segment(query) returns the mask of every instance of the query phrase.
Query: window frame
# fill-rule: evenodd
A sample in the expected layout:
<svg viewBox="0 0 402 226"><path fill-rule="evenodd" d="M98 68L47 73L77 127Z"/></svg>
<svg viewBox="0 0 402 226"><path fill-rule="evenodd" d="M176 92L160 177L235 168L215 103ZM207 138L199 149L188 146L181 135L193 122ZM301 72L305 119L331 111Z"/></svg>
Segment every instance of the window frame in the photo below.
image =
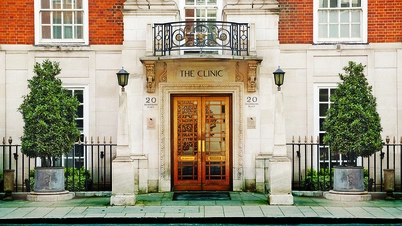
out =
<svg viewBox="0 0 402 226"><path fill-rule="evenodd" d="M83 128L82 132L80 129L80 137L84 139L88 135L89 127L89 96L88 87L86 86L73 86L65 85L64 88L68 90L74 90L74 91L78 90L82 90L83 92L83 101L82 105L81 103L79 104L83 106L83 117L77 117L77 119L82 119L83 121ZM81 161L85 167L85 163L90 155L83 150L83 155L85 155L81 158L77 156L73 158L71 154L71 156L70 157L71 152L67 155L63 155L62 160L62 166L66 166L65 162L68 160L73 160L77 161L77 159L83 161ZM73 166L69 165L67 166L70 167L75 167L77 163L75 162L74 161ZM82 143L85 140L81 140ZM78 143L74 144L77 145Z"/></svg>
<svg viewBox="0 0 402 226"><path fill-rule="evenodd" d="M320 103L324 103L320 101L320 89L337 89L338 85L337 83L325 83L323 84L315 84L314 87L314 131L315 137L319 138L318 142L321 143L320 135L323 131L320 128L321 122L320 124L320 119L324 118L320 115ZM318 170L323 167L326 168L325 164L331 168L336 165L339 161L332 159L331 158L331 162L329 162L329 158L322 160L320 155L315 154L314 156L320 157L319 161L319 165L317 169ZM318 150L315 147L316 151L321 151L321 148L325 148L324 147L320 145ZM327 156L331 154L329 147L326 147L328 151ZM328 104L331 104L330 97L329 95ZM340 161L342 161L341 157L343 156L339 155Z"/></svg>
<svg viewBox="0 0 402 226"><path fill-rule="evenodd" d="M51 39L46 39L42 38L42 27L41 12L43 11L41 8L41 0L35 0L34 3L34 13L35 35L35 45L50 45L54 46L67 45L89 45L89 19L88 17L89 13L88 4L88 0L82 0L83 22L83 38L81 39Z"/></svg>
<svg viewBox="0 0 402 226"><path fill-rule="evenodd" d="M361 37L359 38L346 38L341 37L335 38L320 38L319 35L319 1L321 0L316 0L314 1L313 10L313 43L317 44L336 43L367 43L368 23L368 1L366 0L361 0L361 11L362 9L361 18L361 22L360 29ZM343 8L337 7L333 9L339 11ZM352 8L353 7L348 7L343 9L347 10Z"/></svg>

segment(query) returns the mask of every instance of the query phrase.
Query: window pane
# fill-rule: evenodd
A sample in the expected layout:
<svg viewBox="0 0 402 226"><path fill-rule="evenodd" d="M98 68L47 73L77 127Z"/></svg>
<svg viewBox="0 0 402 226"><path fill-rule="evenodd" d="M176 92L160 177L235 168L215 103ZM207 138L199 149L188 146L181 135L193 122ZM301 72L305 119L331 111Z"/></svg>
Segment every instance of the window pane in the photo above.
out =
<svg viewBox="0 0 402 226"><path fill-rule="evenodd" d="M353 10L355 11L351 11L351 20L353 23L360 22L360 17L361 13L360 12L362 11Z"/></svg>
<svg viewBox="0 0 402 226"><path fill-rule="evenodd" d="M194 9L185 9L185 16L186 18L191 17L193 18L195 16L194 13Z"/></svg>
<svg viewBox="0 0 402 226"><path fill-rule="evenodd" d="M333 24L329 25L329 37L332 38L337 38L339 37L338 32L338 26L340 25L336 24Z"/></svg>
<svg viewBox="0 0 402 226"><path fill-rule="evenodd" d="M63 15L63 20L64 24L72 24L72 12L64 12Z"/></svg>
<svg viewBox="0 0 402 226"><path fill-rule="evenodd" d="M83 119L77 119L76 121L77 127L80 131L83 131Z"/></svg>
<svg viewBox="0 0 402 226"><path fill-rule="evenodd" d="M356 38L360 38L361 36L360 25L353 24L352 26L351 24L351 37Z"/></svg>
<svg viewBox="0 0 402 226"><path fill-rule="evenodd" d="M323 127L323 123L325 120L325 118L320 118L319 121L319 129L320 131L324 131Z"/></svg>
<svg viewBox="0 0 402 226"><path fill-rule="evenodd" d="M361 0L352 0L352 7L361 7Z"/></svg>
<svg viewBox="0 0 402 226"><path fill-rule="evenodd" d="M215 0L208 0L207 3L207 4L211 5L215 5L217 1Z"/></svg>
<svg viewBox="0 0 402 226"><path fill-rule="evenodd" d="M324 103L326 104L320 104L319 107L319 116L325 116L328 109L328 104Z"/></svg>
<svg viewBox="0 0 402 226"><path fill-rule="evenodd" d="M186 0L186 4L189 5L194 5L194 0Z"/></svg>
<svg viewBox="0 0 402 226"><path fill-rule="evenodd" d="M330 0L330 6L331 8L335 8L338 7L338 0Z"/></svg>
<svg viewBox="0 0 402 226"><path fill-rule="evenodd" d="M83 5L82 7L82 0L74 0L74 8L77 9L82 9Z"/></svg>
<svg viewBox="0 0 402 226"><path fill-rule="evenodd" d="M346 38L344 37L347 37L348 39L349 35L349 24L343 24L341 25L340 26L340 37Z"/></svg>
<svg viewBox="0 0 402 226"><path fill-rule="evenodd" d="M72 0L64 0L63 5L63 9L72 9Z"/></svg>
<svg viewBox="0 0 402 226"><path fill-rule="evenodd" d="M205 0L196 0L197 5L205 5Z"/></svg>
<svg viewBox="0 0 402 226"><path fill-rule="evenodd" d="M84 103L83 94L83 90L75 90L74 95L78 100L80 103Z"/></svg>
<svg viewBox="0 0 402 226"><path fill-rule="evenodd" d="M49 12L43 12L41 13L42 19L42 24L50 24L50 17L51 13Z"/></svg>
<svg viewBox="0 0 402 226"><path fill-rule="evenodd" d="M328 11L319 11L318 16L319 16L318 20L319 18L319 23L328 23Z"/></svg>
<svg viewBox="0 0 402 226"><path fill-rule="evenodd" d="M320 89L319 92L319 101L322 102L327 102L329 99L328 93L328 89Z"/></svg>
<svg viewBox="0 0 402 226"><path fill-rule="evenodd" d="M320 0L319 3L319 7L322 8L328 8L328 0Z"/></svg>
<svg viewBox="0 0 402 226"><path fill-rule="evenodd" d="M62 30L61 26L53 26L53 38L56 39L61 39L62 37L61 30L62 32L61 28Z"/></svg>
<svg viewBox="0 0 402 226"><path fill-rule="evenodd" d="M75 29L75 38L78 39L82 39L83 37L83 27L81 26L76 26Z"/></svg>
<svg viewBox="0 0 402 226"><path fill-rule="evenodd" d="M49 0L41 0L41 9L50 9L50 4Z"/></svg>
<svg viewBox="0 0 402 226"><path fill-rule="evenodd" d="M208 12L208 17L214 17L215 18L217 14L216 13L216 9L209 9Z"/></svg>
<svg viewBox="0 0 402 226"><path fill-rule="evenodd" d="M52 8L55 9L60 9L61 7L61 0L52 0Z"/></svg>
<svg viewBox="0 0 402 226"><path fill-rule="evenodd" d="M319 36L321 38L327 38L327 31L328 25L324 24L326 25L319 25L318 37Z"/></svg>
<svg viewBox="0 0 402 226"><path fill-rule="evenodd" d="M60 24L62 23L61 18L61 12L53 12L53 24Z"/></svg>
<svg viewBox="0 0 402 226"><path fill-rule="evenodd" d="M349 17L349 10L341 10L340 13L340 22L343 23L348 23L350 22Z"/></svg>
<svg viewBox="0 0 402 226"><path fill-rule="evenodd" d="M84 117L83 110L83 105L79 105L78 108L77 113L77 117L82 118Z"/></svg>
<svg viewBox="0 0 402 226"><path fill-rule="evenodd" d="M349 7L349 1L351 0L341 0L341 7Z"/></svg>
<svg viewBox="0 0 402 226"><path fill-rule="evenodd" d="M73 36L72 31L72 26L65 26L64 29L64 38L67 39L72 39Z"/></svg>
<svg viewBox="0 0 402 226"><path fill-rule="evenodd" d="M74 23L77 24L83 24L83 12L76 12L75 15L75 19Z"/></svg>
<svg viewBox="0 0 402 226"><path fill-rule="evenodd" d="M207 10L204 9L196 9L196 17L205 17L206 15L205 11Z"/></svg>
<svg viewBox="0 0 402 226"><path fill-rule="evenodd" d="M51 37L51 27L49 26L42 26L42 38L46 39L50 39Z"/></svg>
<svg viewBox="0 0 402 226"><path fill-rule="evenodd" d="M338 11L330 11L329 16L329 22L332 23L337 23L339 22L338 17Z"/></svg>

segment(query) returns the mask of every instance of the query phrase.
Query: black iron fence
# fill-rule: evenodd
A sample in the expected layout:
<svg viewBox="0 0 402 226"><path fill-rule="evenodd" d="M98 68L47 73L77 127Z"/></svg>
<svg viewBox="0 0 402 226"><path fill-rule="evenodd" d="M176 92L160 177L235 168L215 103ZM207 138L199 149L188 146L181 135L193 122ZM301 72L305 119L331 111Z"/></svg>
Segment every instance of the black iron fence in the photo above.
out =
<svg viewBox="0 0 402 226"><path fill-rule="evenodd" d="M62 156L55 158L56 166L61 166L65 167L65 185L67 190L72 191L111 191L112 173L112 160L116 153L115 148L117 145L112 143L112 137L108 143L104 137L102 143L99 136L95 142L92 136L89 143L86 138L84 142L78 141L72 150L68 155ZM0 172L0 190L2 192L4 176L4 170L14 170L14 176L15 180L14 184L15 188L14 191L26 192L31 190L33 183L34 168L41 165L39 158L29 158L21 153L21 146L18 144L12 144L12 140L11 136L7 141L4 137L1 145L0 143L0 169L3 169Z"/></svg>
<svg viewBox="0 0 402 226"><path fill-rule="evenodd" d="M154 32L154 56L161 55L163 56L170 55L172 51L180 51L197 52L199 53L213 51L228 51L228 54L241 56L249 54L249 25L246 23L238 23L223 21L180 21L182 22L177 22L154 24L153 30Z"/></svg>
<svg viewBox="0 0 402 226"><path fill-rule="evenodd" d="M340 153L333 153L329 151L329 147L318 141L314 141L313 137L301 139L299 136L296 142L294 137L291 143L287 143L288 148L292 161L292 190L313 190L326 191L332 189L333 183L333 167L337 165L343 165L345 161ZM394 178L395 191L402 191L401 181L402 169L401 165L402 159L402 136L398 145L395 138L391 141L388 136L383 144L383 149L378 151L370 157L364 158L359 157L357 160L357 166L363 166L365 170L365 183L368 191L383 191L384 176L383 169L393 169L395 173Z"/></svg>

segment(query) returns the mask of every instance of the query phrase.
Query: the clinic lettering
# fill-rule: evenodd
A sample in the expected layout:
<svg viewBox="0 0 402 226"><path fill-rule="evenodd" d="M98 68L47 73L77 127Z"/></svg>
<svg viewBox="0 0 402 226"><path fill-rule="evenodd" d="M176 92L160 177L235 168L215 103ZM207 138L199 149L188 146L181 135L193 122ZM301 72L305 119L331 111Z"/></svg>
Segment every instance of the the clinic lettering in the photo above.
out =
<svg viewBox="0 0 402 226"><path fill-rule="evenodd" d="M187 77L189 78L194 77L223 77L223 70L180 70L180 77L184 78Z"/></svg>

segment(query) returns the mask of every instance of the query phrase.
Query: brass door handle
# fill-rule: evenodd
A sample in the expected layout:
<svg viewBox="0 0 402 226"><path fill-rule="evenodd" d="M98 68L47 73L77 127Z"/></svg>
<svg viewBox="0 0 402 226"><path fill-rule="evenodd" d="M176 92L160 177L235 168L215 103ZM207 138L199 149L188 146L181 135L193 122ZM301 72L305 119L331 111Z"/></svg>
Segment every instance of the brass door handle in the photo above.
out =
<svg viewBox="0 0 402 226"><path fill-rule="evenodd" d="M198 140L198 149L201 149L201 152L205 152L205 140Z"/></svg>

